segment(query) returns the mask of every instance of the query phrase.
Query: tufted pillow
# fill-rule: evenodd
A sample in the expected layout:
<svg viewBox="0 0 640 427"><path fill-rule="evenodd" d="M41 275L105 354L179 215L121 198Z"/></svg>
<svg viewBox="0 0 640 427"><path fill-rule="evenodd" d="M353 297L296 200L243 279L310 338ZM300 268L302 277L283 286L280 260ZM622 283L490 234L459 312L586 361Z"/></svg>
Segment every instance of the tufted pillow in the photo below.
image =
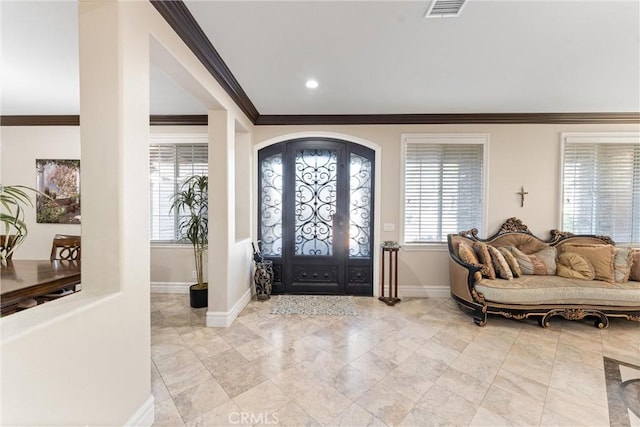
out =
<svg viewBox="0 0 640 427"><path fill-rule="evenodd" d="M632 249L631 257L631 266L629 280L640 281L640 249Z"/></svg>
<svg viewBox="0 0 640 427"><path fill-rule="evenodd" d="M628 281L631 269L632 257L631 259L632 249L627 247L627 248L615 248L614 267L614 278L615 282L620 283L624 283Z"/></svg>
<svg viewBox="0 0 640 427"><path fill-rule="evenodd" d="M588 259L585 257L576 253L566 252L559 255L557 261L557 275L563 277L576 279L591 280L595 279L595 272L594 268Z"/></svg>
<svg viewBox="0 0 640 427"><path fill-rule="evenodd" d="M549 246L548 244L531 235L519 233L514 233L512 234L506 234L498 237L493 242L496 246L503 247L513 246L517 248L522 252L526 254L533 254Z"/></svg>
<svg viewBox="0 0 640 427"><path fill-rule="evenodd" d="M505 259L514 277L521 277L522 273L518 263L516 259L507 247L499 247L498 249Z"/></svg>
<svg viewBox="0 0 640 427"><path fill-rule="evenodd" d="M486 244L479 242L474 242L473 248L476 253L481 264L487 268L483 272L484 276L492 280L496 278L495 270L492 262L491 257Z"/></svg>
<svg viewBox="0 0 640 427"><path fill-rule="evenodd" d="M487 268L482 264L481 264L475 252L472 247L465 242L460 242L458 246L458 254L460 259L464 262L475 266L479 266L483 268L482 272L484 272ZM482 276L481 272L476 272L474 278L475 281L481 280Z"/></svg>
<svg viewBox="0 0 640 427"><path fill-rule="evenodd" d="M557 252L555 248L549 246L533 254L527 255L515 247L511 246L506 247L516 259L523 275L556 275L556 264L555 260Z"/></svg>
<svg viewBox="0 0 640 427"><path fill-rule="evenodd" d="M565 253L568 252L577 253L582 255L590 261L594 268L595 272L595 279L610 282L615 282L614 269L615 247L611 245L599 245L595 244L591 245L587 244L583 245L575 244L565 244L563 247Z"/></svg>
<svg viewBox="0 0 640 427"><path fill-rule="evenodd" d="M492 262L496 272L496 276L503 279L512 280L514 277L512 272L506 260L500 251L496 248L490 245L487 245L490 255Z"/></svg>

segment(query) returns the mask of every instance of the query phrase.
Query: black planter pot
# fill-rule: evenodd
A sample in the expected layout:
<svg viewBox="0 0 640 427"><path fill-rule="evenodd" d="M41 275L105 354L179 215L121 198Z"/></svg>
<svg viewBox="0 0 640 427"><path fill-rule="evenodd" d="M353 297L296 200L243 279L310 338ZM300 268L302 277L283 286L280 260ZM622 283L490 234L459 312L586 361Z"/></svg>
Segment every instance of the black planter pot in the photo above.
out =
<svg viewBox="0 0 640 427"><path fill-rule="evenodd" d="M194 289L194 287L198 285L194 285L196 284L190 286L190 304L192 308L200 308L208 306L208 287L203 289Z"/></svg>

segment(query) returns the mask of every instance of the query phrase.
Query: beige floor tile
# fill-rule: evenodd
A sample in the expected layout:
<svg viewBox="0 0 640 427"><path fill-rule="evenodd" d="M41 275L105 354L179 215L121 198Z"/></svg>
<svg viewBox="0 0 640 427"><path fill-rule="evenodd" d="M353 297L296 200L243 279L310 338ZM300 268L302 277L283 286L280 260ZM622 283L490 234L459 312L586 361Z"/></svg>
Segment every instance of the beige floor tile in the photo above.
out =
<svg viewBox="0 0 640 427"><path fill-rule="evenodd" d="M353 403L353 401L330 385L324 382L318 384L314 387L300 394L294 401L318 422L324 425L328 423L342 412Z"/></svg>
<svg viewBox="0 0 640 427"><path fill-rule="evenodd" d="M163 375L163 379L168 390L172 396L175 396L183 391L201 383L205 382L211 379L212 377L208 370L204 366L201 362L198 361L191 366L172 372Z"/></svg>
<svg viewBox="0 0 640 427"><path fill-rule="evenodd" d="M222 388L217 381L212 378L207 381L190 388L174 396L174 402L180 413L183 420L187 422L206 413L230 400L229 396Z"/></svg>
<svg viewBox="0 0 640 427"><path fill-rule="evenodd" d="M529 396L510 392L503 389L497 386L493 385L488 391L481 404L482 408L486 409L508 421L514 425L538 425L540 422L544 405L544 399L536 399Z"/></svg>
<svg viewBox="0 0 640 427"><path fill-rule="evenodd" d="M156 403L154 407L155 413L155 418L153 426L158 426L175 427L184 426L184 423L175 404L173 400L169 399L159 403Z"/></svg>
<svg viewBox="0 0 640 427"><path fill-rule="evenodd" d="M606 407L608 406L606 391L604 368L597 369L587 365L581 365L570 362L560 361L556 361L553 368L549 386L557 390L595 405Z"/></svg>
<svg viewBox="0 0 640 427"><path fill-rule="evenodd" d="M281 427L320 427L321 425L296 403L292 401L285 405L276 412L274 412L270 418L267 418L261 422L254 424L257 426L272 426L277 425Z"/></svg>
<svg viewBox="0 0 640 427"><path fill-rule="evenodd" d="M423 427L445 427L452 426L450 422L446 421L434 413L428 410L418 406L415 406L400 423L399 426L416 427L418 426Z"/></svg>
<svg viewBox="0 0 640 427"><path fill-rule="evenodd" d="M356 368L377 380L380 380L390 373L394 369L398 366L398 364L376 355L371 352L369 352L350 362L350 365Z"/></svg>
<svg viewBox="0 0 640 427"><path fill-rule="evenodd" d="M322 381L322 378L313 371L305 368L302 363L299 363L270 378L272 382L276 385L286 394L292 399L296 398L301 393L313 387Z"/></svg>
<svg viewBox="0 0 640 427"><path fill-rule="evenodd" d="M459 394L436 384L428 390L418 402L416 406L424 409L434 414L451 425L468 425L473 418L477 410L478 404L470 401Z"/></svg>
<svg viewBox="0 0 640 427"><path fill-rule="evenodd" d="M393 390L403 396L410 401L414 403L418 401L424 394L434 383L428 379L426 374L422 372L412 372L409 370L402 370L401 367L398 367L381 380L378 384L383 387Z"/></svg>
<svg viewBox="0 0 640 427"><path fill-rule="evenodd" d="M477 410L477 411L474 417L469 425L475 427L493 427L512 426L518 424L514 424L500 415L482 406Z"/></svg>
<svg viewBox="0 0 640 427"><path fill-rule="evenodd" d="M343 394L353 400L358 398L371 387L376 384L379 380L374 377L369 375L364 371L358 369L351 365L346 365L336 374L327 380L325 381Z"/></svg>
<svg viewBox="0 0 640 427"><path fill-rule="evenodd" d="M266 417L270 414L274 414L281 408L291 400L275 385L270 381L267 380L233 399L235 403L239 406L242 412L253 414L254 417Z"/></svg>
<svg viewBox="0 0 640 427"><path fill-rule="evenodd" d="M387 425L357 404L353 403L348 408L335 418L328 424L329 426L346 427L383 427Z"/></svg>
<svg viewBox="0 0 640 427"><path fill-rule="evenodd" d="M186 423L186 427L207 427L230 426L248 427L252 425L250 417L248 414L243 414L237 404L231 400L224 401L224 403Z"/></svg>
<svg viewBox="0 0 640 427"><path fill-rule="evenodd" d="M572 420L575 425L579 425L600 426L609 424L608 413L608 408L592 404L592 403L571 395L564 391L549 387L546 400L545 399L544 413L549 412L561 415L563 419Z"/></svg>
<svg viewBox="0 0 640 427"><path fill-rule="evenodd" d="M397 425L404 419L414 406L414 404L401 394L377 384L362 395L356 402L361 407L383 422L389 425Z"/></svg>
<svg viewBox="0 0 640 427"><path fill-rule="evenodd" d="M155 294L151 295L151 385L156 403L156 425L223 426L312 426L407 425L412 426L519 425L599 426L609 424L602 355L640 366L640 323L611 318L610 328L600 331L587 322L572 322L555 317L548 328L539 328L535 321L515 321L492 315L484 329L476 326L470 313L461 311L451 298L407 298L392 308L373 298L355 297L360 316L277 316L269 314L274 300L250 302L230 328L205 328L206 309L190 309L188 295Z"/></svg>

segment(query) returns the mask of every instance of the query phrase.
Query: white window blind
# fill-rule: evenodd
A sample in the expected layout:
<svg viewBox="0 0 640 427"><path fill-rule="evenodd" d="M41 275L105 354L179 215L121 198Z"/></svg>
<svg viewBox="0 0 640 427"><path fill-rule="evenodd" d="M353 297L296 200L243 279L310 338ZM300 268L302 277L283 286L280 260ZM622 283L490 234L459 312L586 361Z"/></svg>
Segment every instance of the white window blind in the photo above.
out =
<svg viewBox="0 0 640 427"><path fill-rule="evenodd" d="M563 197L562 229L577 234L591 234L608 236L618 243L640 243L640 137L628 138L624 134L599 136L591 135L565 135L563 139L562 193Z"/></svg>
<svg viewBox="0 0 640 427"><path fill-rule="evenodd" d="M484 172L484 148L487 137L451 136L442 137L432 136L426 138L409 138L404 140L404 244L417 244L446 242L447 234L476 227L482 232L484 219L483 214Z"/></svg>
<svg viewBox="0 0 640 427"><path fill-rule="evenodd" d="M181 143L177 144L165 143L150 144L150 198L151 202L150 213L150 233L152 241L174 242L180 239L177 229L179 217L177 212L170 212L171 199L186 178L193 175L208 175L208 144L195 144Z"/></svg>

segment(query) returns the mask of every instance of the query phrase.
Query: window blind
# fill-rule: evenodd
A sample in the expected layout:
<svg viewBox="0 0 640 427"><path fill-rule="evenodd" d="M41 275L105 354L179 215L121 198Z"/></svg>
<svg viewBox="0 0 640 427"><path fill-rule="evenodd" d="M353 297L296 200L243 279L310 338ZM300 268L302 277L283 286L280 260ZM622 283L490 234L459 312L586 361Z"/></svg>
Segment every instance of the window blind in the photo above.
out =
<svg viewBox="0 0 640 427"><path fill-rule="evenodd" d="M172 197L179 189L183 181L188 177L194 175L208 175L208 144L162 144L150 144L150 146L150 229L151 240L172 242L180 240L177 228L179 220L179 213L170 211Z"/></svg>
<svg viewBox="0 0 640 427"><path fill-rule="evenodd" d="M462 144L423 142L407 142L405 148L404 189L404 243L411 244L445 242L448 234L471 228L481 228L483 223L482 207L483 191L484 147L482 143Z"/></svg>
<svg viewBox="0 0 640 427"><path fill-rule="evenodd" d="M563 207L562 226L564 230L579 234L592 234L609 236L618 243L640 243L640 143L615 143L573 142L565 141L563 151Z"/></svg>

